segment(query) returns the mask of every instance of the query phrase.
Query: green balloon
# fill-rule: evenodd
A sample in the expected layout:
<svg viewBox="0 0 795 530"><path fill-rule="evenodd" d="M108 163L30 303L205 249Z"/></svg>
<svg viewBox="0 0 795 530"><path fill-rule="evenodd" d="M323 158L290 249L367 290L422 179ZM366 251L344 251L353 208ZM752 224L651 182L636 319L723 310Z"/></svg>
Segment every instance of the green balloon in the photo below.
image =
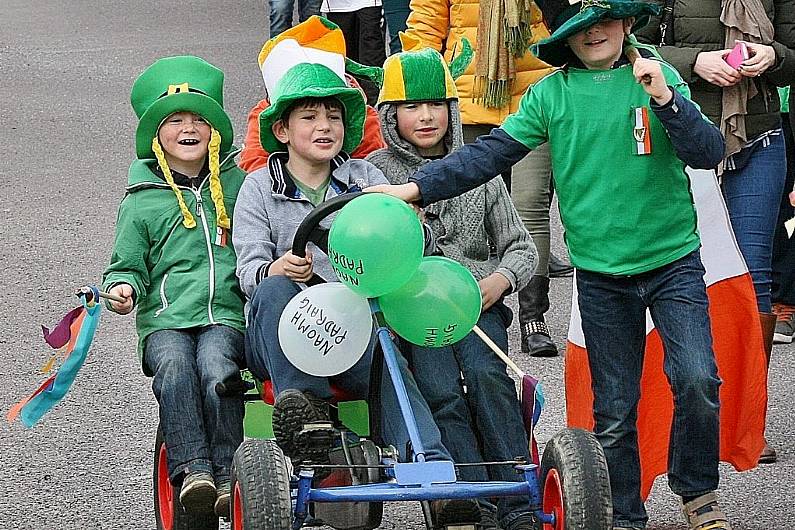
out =
<svg viewBox="0 0 795 530"><path fill-rule="evenodd" d="M440 347L450 345L464 338L473 328L479 319L482 301L479 285L471 273L462 264L447 258L434 256L424 258L416 272L408 282L398 289L380 297L379 303L387 323L399 336L414 344L427 347Z"/></svg>
<svg viewBox="0 0 795 530"><path fill-rule="evenodd" d="M362 296L374 298L394 290L406 283L416 270L422 259L424 247L423 229L415 211L400 199L382 193L367 193L351 201L339 211L331 225L328 241L328 255L331 265L340 281Z"/></svg>

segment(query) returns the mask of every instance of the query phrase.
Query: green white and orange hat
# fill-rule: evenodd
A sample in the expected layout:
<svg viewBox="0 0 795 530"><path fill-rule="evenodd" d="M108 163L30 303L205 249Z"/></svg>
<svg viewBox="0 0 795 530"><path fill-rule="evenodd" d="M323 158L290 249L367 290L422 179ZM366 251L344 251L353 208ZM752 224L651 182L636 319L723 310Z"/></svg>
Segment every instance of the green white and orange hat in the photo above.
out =
<svg viewBox="0 0 795 530"><path fill-rule="evenodd" d="M416 102L446 100L458 100L458 93L454 80L462 74L472 59L473 52L468 40L463 38L461 51L448 66L440 53L432 48L421 48L406 34L400 33L401 40L406 51L392 55L384 62L383 73L383 83L377 105L388 103Z"/></svg>
<svg viewBox="0 0 795 530"><path fill-rule="evenodd" d="M135 80L131 92L131 103L139 121L136 132L136 154L138 159L156 159L168 184L175 194L183 216L183 226L194 229L196 222L174 180L158 138L159 128L167 117L176 112L192 112L199 115L209 123L212 129L208 150L209 182L212 199L216 209L218 227L229 229L231 225L224 205L220 179L220 156L229 152L232 146L233 132L231 121L223 108L223 72L211 64L196 56L176 56L158 59Z"/></svg>
<svg viewBox="0 0 795 530"><path fill-rule="evenodd" d="M342 103L344 110L345 136L342 149L350 154L361 142L366 114L366 106L364 94L360 89L351 87L346 79L346 72L366 77L381 85L382 71L380 67L368 67L347 59L344 35L337 25L320 16L312 17L267 41L257 58L271 105L260 113L260 143L267 152L281 151L285 147L273 136L272 125L281 118L285 110L294 102L307 97L318 98L335 97Z"/></svg>
<svg viewBox="0 0 795 530"><path fill-rule="evenodd" d="M651 15L659 14L660 5L646 1L638 0L535 0L541 11L552 35L533 46L532 51L538 58L554 66L562 66L573 59L573 54L566 44L568 38L607 18L615 19L636 18L631 31L636 31L647 24Z"/></svg>

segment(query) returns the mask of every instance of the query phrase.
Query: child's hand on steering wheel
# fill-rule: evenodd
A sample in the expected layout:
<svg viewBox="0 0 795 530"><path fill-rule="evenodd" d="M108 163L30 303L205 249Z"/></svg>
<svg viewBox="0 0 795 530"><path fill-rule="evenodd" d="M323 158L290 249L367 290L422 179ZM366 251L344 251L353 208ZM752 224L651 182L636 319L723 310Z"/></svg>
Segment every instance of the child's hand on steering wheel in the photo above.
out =
<svg viewBox="0 0 795 530"><path fill-rule="evenodd" d="M290 251L288 251L274 262L269 271L269 275L284 275L296 282L306 282L312 277L313 273L312 256L311 252L307 249L305 258L297 256Z"/></svg>

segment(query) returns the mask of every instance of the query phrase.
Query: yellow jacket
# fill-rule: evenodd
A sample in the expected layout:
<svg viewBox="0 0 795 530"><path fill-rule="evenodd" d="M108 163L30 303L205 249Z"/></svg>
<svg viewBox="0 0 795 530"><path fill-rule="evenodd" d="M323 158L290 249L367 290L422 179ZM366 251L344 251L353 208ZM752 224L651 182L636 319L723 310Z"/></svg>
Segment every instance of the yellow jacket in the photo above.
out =
<svg viewBox="0 0 795 530"><path fill-rule="evenodd" d="M466 37L477 51L476 42L480 2L476 0L411 0L410 5L411 13L407 22L407 34L421 42L423 46L431 47L441 52L448 63L461 48L460 38ZM528 52L516 61L517 76L513 87L510 105L498 109L482 107L473 100L474 73L477 56L472 61L464 74L456 80L462 117L462 123L466 125L482 124L489 125L500 125L508 115L517 110L521 97L531 85L554 69ZM540 10L533 3L531 19L532 21L533 43L550 35L543 23Z"/></svg>

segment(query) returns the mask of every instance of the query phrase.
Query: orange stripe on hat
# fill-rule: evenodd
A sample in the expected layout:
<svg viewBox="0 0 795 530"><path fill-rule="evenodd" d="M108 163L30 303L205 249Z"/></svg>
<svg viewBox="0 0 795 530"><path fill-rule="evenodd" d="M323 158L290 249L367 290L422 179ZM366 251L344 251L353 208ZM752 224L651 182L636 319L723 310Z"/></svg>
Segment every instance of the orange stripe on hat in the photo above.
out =
<svg viewBox="0 0 795 530"><path fill-rule="evenodd" d="M264 44L258 57L258 63L261 67L266 58L275 45L284 40L289 39L295 40L302 46L340 54L346 56L346 49L344 35L337 25L320 16L315 15L269 40Z"/></svg>

